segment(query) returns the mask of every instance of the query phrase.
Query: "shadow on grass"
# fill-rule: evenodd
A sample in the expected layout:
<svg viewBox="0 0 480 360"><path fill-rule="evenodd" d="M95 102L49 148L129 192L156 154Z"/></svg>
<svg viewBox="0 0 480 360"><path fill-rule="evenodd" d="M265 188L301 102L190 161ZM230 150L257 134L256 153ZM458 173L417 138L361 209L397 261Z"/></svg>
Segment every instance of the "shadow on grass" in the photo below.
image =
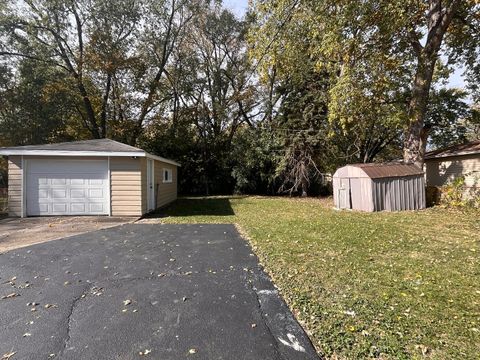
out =
<svg viewBox="0 0 480 360"><path fill-rule="evenodd" d="M230 197L191 197L179 198L173 203L165 207L145 216L146 218L167 217L177 217L200 216L231 216L235 214L229 200L233 198L243 198L239 196L232 196Z"/></svg>

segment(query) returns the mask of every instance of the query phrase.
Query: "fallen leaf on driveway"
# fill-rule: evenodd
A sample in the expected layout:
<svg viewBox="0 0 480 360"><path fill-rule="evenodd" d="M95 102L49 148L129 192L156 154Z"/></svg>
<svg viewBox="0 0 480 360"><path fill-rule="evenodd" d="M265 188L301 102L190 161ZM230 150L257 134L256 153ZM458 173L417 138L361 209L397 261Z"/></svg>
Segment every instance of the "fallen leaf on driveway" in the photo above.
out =
<svg viewBox="0 0 480 360"><path fill-rule="evenodd" d="M1 359L2 360L8 360L13 356L14 356L16 352L11 352L4 354Z"/></svg>
<svg viewBox="0 0 480 360"><path fill-rule="evenodd" d="M10 294L2 296L1 299L4 299L13 298L21 295L18 294L16 293L10 293Z"/></svg>

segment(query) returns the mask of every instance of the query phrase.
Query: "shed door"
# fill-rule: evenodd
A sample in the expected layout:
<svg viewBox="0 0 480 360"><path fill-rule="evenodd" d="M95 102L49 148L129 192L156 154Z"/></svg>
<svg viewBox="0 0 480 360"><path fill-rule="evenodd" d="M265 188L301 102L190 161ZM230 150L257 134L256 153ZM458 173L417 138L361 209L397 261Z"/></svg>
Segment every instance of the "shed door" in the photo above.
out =
<svg viewBox="0 0 480 360"><path fill-rule="evenodd" d="M104 160L28 160L26 168L26 197L27 215L33 216L40 215L108 215L109 211L108 161Z"/></svg>
<svg viewBox="0 0 480 360"><path fill-rule="evenodd" d="M351 209L350 188L350 180L347 178L340 178L340 185L338 191L339 205L340 209Z"/></svg>

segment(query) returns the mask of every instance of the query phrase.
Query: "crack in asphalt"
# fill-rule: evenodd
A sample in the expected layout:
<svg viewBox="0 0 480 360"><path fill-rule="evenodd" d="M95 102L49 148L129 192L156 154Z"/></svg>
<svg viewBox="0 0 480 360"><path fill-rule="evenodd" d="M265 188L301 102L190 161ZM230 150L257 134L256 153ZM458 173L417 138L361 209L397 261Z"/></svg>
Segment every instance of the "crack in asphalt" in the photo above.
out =
<svg viewBox="0 0 480 360"><path fill-rule="evenodd" d="M161 273L162 276L155 275L140 277L121 278L115 279L108 278L100 279L94 282L87 281L88 286L84 286L80 295L73 298L65 319L66 327L66 333L63 341L63 345L56 356L61 357L67 349L71 338L71 323L73 314L78 304L82 299L87 300L87 298L92 289L98 288L104 291L108 289L108 284L115 286L115 283L137 281L160 280L165 277L173 277L180 276L184 277L194 275L199 275L210 274L215 275L223 270L225 271L241 271L238 269L228 269L215 270L215 272L209 271L196 271L179 273L177 272L171 272ZM271 333L270 328L269 331Z"/></svg>
<svg viewBox="0 0 480 360"><path fill-rule="evenodd" d="M79 301L85 298L88 294L95 286L94 284L90 283L89 282L88 286L84 286L84 287L80 295L74 298L72 302L68 312L65 320L66 324L66 333L63 342L63 346L60 350L58 356L61 356L67 348L67 346L71 339L70 333L71 331L71 322L73 314L77 305Z"/></svg>

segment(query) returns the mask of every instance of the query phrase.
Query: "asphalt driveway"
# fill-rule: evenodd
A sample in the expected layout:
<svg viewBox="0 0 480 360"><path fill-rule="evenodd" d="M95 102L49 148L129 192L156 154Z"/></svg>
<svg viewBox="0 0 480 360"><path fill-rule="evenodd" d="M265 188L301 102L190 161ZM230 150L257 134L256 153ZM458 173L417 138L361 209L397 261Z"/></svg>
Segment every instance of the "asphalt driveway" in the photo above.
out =
<svg viewBox="0 0 480 360"><path fill-rule="evenodd" d="M14 250L0 255L0 355L11 355L10 359L223 359L292 359L318 359L308 338L290 312L270 280L263 271L248 245L239 235L233 225L171 225L128 224Z"/></svg>

